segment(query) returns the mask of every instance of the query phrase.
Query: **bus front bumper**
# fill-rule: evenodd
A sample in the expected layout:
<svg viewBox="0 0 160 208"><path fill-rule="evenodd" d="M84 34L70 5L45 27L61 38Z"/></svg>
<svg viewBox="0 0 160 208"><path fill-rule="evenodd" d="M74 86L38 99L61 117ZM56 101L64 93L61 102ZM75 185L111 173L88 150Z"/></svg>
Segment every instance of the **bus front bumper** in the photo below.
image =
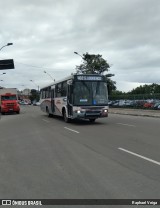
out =
<svg viewBox="0 0 160 208"><path fill-rule="evenodd" d="M92 110L84 111L78 110L73 112L73 118L76 119L76 118L81 119L91 119L95 118L95 119L97 118L108 117L108 109L104 109L100 111L92 111L94 110L90 111Z"/></svg>

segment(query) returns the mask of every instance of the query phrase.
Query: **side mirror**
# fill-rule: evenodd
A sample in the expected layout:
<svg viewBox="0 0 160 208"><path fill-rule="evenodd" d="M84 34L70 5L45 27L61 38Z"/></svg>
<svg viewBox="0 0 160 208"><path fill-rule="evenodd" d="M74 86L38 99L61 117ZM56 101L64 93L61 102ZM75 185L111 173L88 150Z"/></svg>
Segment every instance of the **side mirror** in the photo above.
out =
<svg viewBox="0 0 160 208"><path fill-rule="evenodd" d="M68 85L72 85L73 83L73 81L72 80L68 80L67 83Z"/></svg>
<svg viewBox="0 0 160 208"><path fill-rule="evenodd" d="M51 88L51 90L55 89L55 85L52 85Z"/></svg>

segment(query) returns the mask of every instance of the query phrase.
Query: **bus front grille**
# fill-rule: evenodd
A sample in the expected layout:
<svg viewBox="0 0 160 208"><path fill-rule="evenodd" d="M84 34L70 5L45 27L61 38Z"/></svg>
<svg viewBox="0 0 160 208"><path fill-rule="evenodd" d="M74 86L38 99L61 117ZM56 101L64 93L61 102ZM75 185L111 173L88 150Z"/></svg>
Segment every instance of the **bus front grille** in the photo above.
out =
<svg viewBox="0 0 160 208"><path fill-rule="evenodd" d="M101 113L101 111L86 111L85 117L87 118L87 117L91 118L89 117L99 117Z"/></svg>
<svg viewBox="0 0 160 208"><path fill-rule="evenodd" d="M7 103L6 106L9 107L14 107L14 103Z"/></svg>

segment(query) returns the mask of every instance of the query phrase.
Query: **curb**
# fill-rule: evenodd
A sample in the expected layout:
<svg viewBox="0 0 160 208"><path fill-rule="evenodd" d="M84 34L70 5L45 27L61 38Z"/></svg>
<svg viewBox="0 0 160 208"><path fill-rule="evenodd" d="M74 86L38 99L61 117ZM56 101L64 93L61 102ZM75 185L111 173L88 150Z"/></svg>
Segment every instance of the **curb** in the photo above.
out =
<svg viewBox="0 0 160 208"><path fill-rule="evenodd" d="M160 118L160 115L155 115L141 114L134 114L130 113L118 112L109 112L109 114L114 114L125 115L136 116L147 117Z"/></svg>

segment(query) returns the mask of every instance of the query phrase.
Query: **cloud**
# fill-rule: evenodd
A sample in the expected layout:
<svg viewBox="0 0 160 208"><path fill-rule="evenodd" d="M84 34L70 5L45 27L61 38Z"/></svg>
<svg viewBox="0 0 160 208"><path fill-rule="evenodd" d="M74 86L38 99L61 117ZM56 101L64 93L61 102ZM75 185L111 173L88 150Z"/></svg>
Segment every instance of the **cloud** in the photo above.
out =
<svg viewBox="0 0 160 208"><path fill-rule="evenodd" d="M160 5L158 1L152 0L91 0L63 0L59 1L53 0L30 0L26 1L16 0L6 0L1 2L0 15L1 20L0 27L0 41L2 46L9 42L13 42L15 45L3 49L0 53L0 59L14 58L15 64L15 70L8 70L6 75L3 77L5 86L21 88L24 83L26 87L33 87L33 83L28 80L33 79L40 86L49 81L50 77L43 73L45 68L57 80L74 72L75 66L80 64L82 60L72 52L77 51L81 54L86 52L100 54L112 65L110 72L116 74L113 78L117 83L117 87L123 82L124 90L129 89L133 86L133 82L137 84L159 82L160 73L159 69L160 61L159 49L160 41L160 31L159 27L160 17Z"/></svg>

